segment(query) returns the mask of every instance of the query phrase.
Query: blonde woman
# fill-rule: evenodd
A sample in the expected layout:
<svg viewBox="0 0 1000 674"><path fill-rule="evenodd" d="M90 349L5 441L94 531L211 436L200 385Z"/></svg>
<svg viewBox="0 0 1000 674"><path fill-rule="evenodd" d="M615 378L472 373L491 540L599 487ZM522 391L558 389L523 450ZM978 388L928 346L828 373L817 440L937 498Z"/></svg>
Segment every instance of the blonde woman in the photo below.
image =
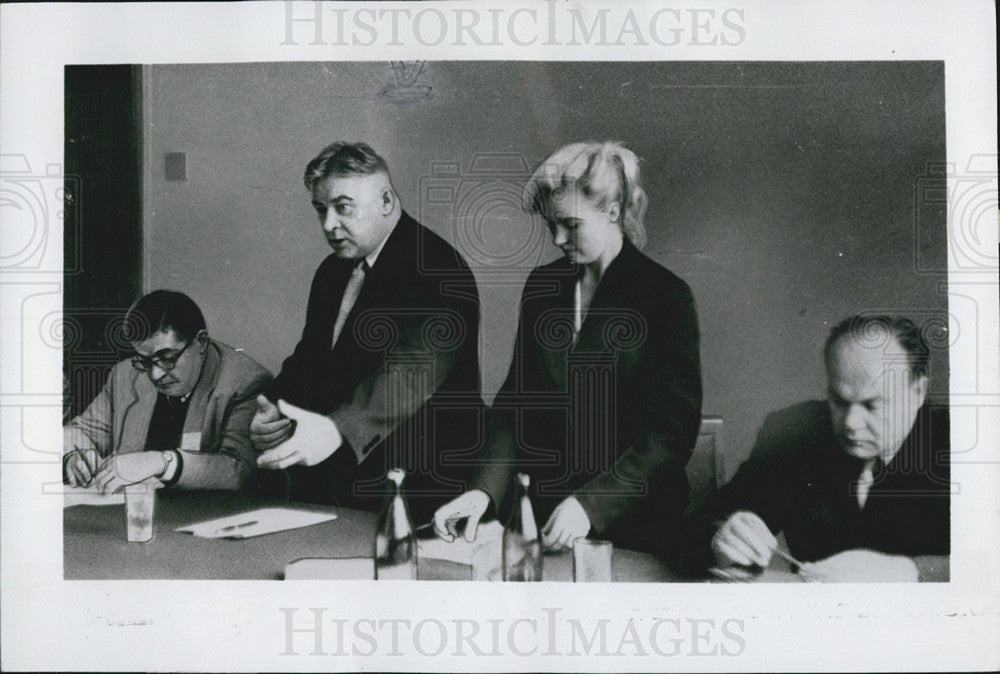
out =
<svg viewBox="0 0 1000 674"><path fill-rule="evenodd" d="M457 536L459 521L466 520L466 538L473 539L480 518L490 510L502 519L508 507L514 471L532 475L531 494L546 549L569 547L576 538L589 536L611 540L621 547L654 550L671 557L677 550L681 518L689 490L684 468L695 442L700 419L701 391L698 324L692 293L684 281L639 251L645 242L644 216L648 199L640 184L639 158L618 142L570 144L554 152L535 170L524 190L524 209L542 215L563 258L532 271L524 289L514 353L508 376L494 403L476 476L470 490L437 510L434 520L437 533L447 541Z"/></svg>

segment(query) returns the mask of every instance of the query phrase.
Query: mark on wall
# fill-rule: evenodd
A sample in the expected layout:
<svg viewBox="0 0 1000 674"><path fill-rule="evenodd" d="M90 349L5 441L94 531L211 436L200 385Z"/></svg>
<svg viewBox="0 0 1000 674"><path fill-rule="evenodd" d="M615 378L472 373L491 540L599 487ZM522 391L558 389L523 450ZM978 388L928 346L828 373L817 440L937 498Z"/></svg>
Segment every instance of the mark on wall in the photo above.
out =
<svg viewBox="0 0 1000 674"><path fill-rule="evenodd" d="M379 95L381 101L393 104L410 104L432 99L434 88L430 85L417 82L425 67L426 61L391 61L393 82L386 84L382 89Z"/></svg>

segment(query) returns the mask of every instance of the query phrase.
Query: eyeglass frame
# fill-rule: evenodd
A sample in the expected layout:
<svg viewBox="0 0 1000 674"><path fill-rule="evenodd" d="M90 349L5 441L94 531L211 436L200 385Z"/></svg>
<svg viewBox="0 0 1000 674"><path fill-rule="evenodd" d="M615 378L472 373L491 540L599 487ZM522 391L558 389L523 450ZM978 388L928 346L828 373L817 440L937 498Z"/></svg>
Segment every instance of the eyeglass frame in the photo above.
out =
<svg viewBox="0 0 1000 674"><path fill-rule="evenodd" d="M132 367L136 370L143 373L147 373L152 371L153 367L158 367L165 372L170 372L176 367L177 363L191 344L197 341L198 335L194 335L175 355L168 357L153 356L148 358L138 355L132 356L131 361Z"/></svg>

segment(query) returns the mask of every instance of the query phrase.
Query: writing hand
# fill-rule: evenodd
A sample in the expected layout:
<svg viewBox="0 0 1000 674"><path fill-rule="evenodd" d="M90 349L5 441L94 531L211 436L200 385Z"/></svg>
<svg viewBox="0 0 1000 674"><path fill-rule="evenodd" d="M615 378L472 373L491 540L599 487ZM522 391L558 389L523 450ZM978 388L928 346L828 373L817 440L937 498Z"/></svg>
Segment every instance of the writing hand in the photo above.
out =
<svg viewBox="0 0 1000 674"><path fill-rule="evenodd" d="M764 521L754 513L746 511L739 511L732 514L718 529L711 541L711 547L718 566L723 567L735 565L750 566L757 565L763 567L768 566L774 549L778 546L776 540Z"/></svg>
<svg viewBox="0 0 1000 674"><path fill-rule="evenodd" d="M68 454L64 462L64 478L70 486L79 487L88 486L97 472L100 458L96 450L92 448L77 448Z"/></svg>

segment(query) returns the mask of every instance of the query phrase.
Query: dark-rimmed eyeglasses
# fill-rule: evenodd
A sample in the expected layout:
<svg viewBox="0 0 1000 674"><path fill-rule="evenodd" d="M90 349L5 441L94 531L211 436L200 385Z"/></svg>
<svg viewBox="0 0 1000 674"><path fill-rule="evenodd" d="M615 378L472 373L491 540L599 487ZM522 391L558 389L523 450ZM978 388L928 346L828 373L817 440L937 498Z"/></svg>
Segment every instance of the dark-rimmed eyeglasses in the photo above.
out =
<svg viewBox="0 0 1000 674"><path fill-rule="evenodd" d="M154 366L159 368L164 371L169 371L173 370L186 349L195 341L195 338L190 338L182 349L170 356L161 356L145 357L137 355L131 359L132 366L137 370L141 372L150 372Z"/></svg>

